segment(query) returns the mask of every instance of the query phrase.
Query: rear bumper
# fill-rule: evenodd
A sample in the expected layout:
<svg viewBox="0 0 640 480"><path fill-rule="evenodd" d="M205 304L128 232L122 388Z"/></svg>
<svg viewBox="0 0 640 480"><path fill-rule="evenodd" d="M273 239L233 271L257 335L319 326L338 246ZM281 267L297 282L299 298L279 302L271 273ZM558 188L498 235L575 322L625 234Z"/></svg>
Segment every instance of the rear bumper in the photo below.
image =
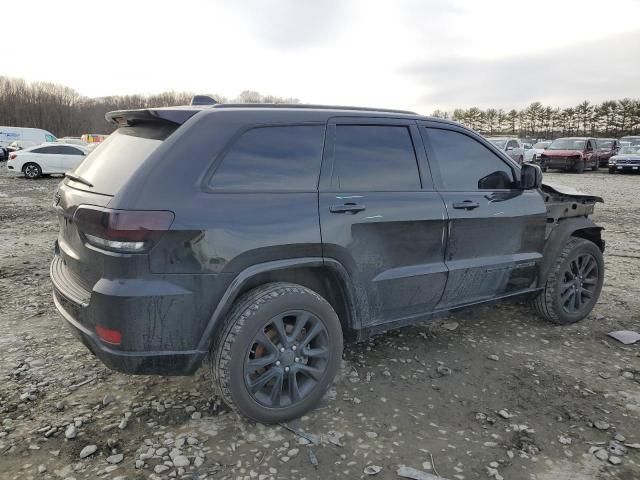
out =
<svg viewBox="0 0 640 480"><path fill-rule="evenodd" d="M206 299L196 298L194 291L215 292L212 282L217 282L216 276L200 275L174 275L168 280L161 275L135 279L100 279L89 291L65 265L60 255L55 255L50 270L55 306L75 334L89 350L107 366L117 371L132 374L187 375L197 370L207 352L208 344L202 337L215 305L216 294L208 295ZM95 331L97 326L121 332L122 340L118 346L102 340Z"/></svg>
<svg viewBox="0 0 640 480"><path fill-rule="evenodd" d="M58 311L67 323L76 337L103 363L110 369L127 374L154 375L190 375L198 369L206 353L199 351L159 352L140 352L120 351L106 345L99 340L96 334L84 326L72 316L68 309L70 301L63 297L54 287L54 303Z"/></svg>

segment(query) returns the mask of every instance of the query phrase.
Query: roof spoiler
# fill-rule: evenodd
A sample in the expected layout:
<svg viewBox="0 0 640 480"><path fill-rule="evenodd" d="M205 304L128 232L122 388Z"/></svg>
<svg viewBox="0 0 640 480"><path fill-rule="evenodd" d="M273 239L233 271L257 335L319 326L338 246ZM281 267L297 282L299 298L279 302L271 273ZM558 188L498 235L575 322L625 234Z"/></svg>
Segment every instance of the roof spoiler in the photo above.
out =
<svg viewBox="0 0 640 480"><path fill-rule="evenodd" d="M105 119L109 122L120 127L125 126L132 126L145 123L168 123L177 125L181 125L198 112L198 109L184 108L170 108L123 110L109 112L105 115Z"/></svg>

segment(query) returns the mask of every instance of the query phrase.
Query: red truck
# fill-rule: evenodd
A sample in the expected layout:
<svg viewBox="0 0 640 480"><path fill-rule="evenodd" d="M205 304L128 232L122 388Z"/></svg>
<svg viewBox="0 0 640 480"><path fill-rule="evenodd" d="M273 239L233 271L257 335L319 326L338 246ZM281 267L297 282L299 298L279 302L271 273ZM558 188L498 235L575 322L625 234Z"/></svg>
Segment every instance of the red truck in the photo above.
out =
<svg viewBox="0 0 640 480"><path fill-rule="evenodd" d="M587 137L569 137L554 140L541 155L540 160L540 165L543 171L550 169L559 169L567 171L573 170L581 174L587 167L596 170L599 168L599 161L596 143L596 139Z"/></svg>

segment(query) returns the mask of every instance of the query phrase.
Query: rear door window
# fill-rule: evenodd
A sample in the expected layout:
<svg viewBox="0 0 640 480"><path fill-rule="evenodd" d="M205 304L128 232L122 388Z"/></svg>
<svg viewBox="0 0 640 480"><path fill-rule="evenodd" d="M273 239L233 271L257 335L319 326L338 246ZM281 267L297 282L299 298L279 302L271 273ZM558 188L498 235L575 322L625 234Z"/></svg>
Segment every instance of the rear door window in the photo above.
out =
<svg viewBox="0 0 640 480"><path fill-rule="evenodd" d="M405 126L369 125L337 125L334 148L334 163L332 177L332 184L339 191L407 191L420 190L421 186L416 156L409 129Z"/></svg>
<svg viewBox="0 0 640 480"><path fill-rule="evenodd" d="M77 168L74 173L91 183L93 187L88 187L68 179L65 182L72 182L77 188L86 189L100 193L111 195L115 194L126 181L178 126L172 125L121 127L107 138L101 145L91 152Z"/></svg>
<svg viewBox="0 0 640 480"><path fill-rule="evenodd" d="M307 192L316 190L322 155L325 125L297 125L295 126L270 126L254 128L242 134L232 145L216 168L208 185L212 188L218 190L265 191L303 191Z"/></svg>

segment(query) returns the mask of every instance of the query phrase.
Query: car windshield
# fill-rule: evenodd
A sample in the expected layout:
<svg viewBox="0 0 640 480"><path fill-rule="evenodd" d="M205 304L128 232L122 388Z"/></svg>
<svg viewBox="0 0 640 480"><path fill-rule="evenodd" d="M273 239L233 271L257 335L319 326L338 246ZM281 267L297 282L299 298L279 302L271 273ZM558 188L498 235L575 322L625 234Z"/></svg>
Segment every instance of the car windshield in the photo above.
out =
<svg viewBox="0 0 640 480"><path fill-rule="evenodd" d="M637 146L625 146L620 149L619 154L636 155L640 155L640 145L635 145Z"/></svg>
<svg viewBox="0 0 640 480"><path fill-rule="evenodd" d="M551 142L539 142L533 145L534 150L535 149L545 149L549 146Z"/></svg>
<svg viewBox="0 0 640 480"><path fill-rule="evenodd" d="M563 139L558 139L553 141L548 147L549 150L583 150L585 146L585 140L577 139L565 138Z"/></svg>
<svg viewBox="0 0 640 480"><path fill-rule="evenodd" d="M500 148L504 148L507 142L507 140L503 139L489 139L490 142Z"/></svg>
<svg viewBox="0 0 640 480"><path fill-rule="evenodd" d="M620 140L623 144L627 144L631 146L635 146L640 145L640 137L624 137Z"/></svg>
<svg viewBox="0 0 640 480"><path fill-rule="evenodd" d="M597 147L601 149L609 149L612 147L613 143L613 141L611 140L597 140Z"/></svg>

